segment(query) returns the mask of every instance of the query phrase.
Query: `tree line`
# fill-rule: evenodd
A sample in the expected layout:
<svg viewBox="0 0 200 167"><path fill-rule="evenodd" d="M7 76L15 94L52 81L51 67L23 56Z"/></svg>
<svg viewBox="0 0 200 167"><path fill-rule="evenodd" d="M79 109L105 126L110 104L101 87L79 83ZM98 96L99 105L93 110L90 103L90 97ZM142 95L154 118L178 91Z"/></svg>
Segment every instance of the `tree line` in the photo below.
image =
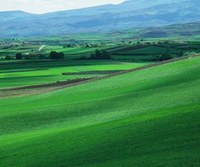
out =
<svg viewBox="0 0 200 167"><path fill-rule="evenodd" d="M32 59L48 59L57 60L61 60L65 59L65 54L63 52L51 51L48 55L44 55L44 54L37 52L39 53L32 53L26 54L19 52L21 53L16 53L16 55L14 56L8 56L8 55L3 59L8 60L12 60L17 59L15 60ZM86 56L81 56L77 59L84 60L88 59L87 60L93 59L96 60L110 59L111 57L110 53L108 51L104 50L98 50L98 49Z"/></svg>
<svg viewBox="0 0 200 167"><path fill-rule="evenodd" d="M34 53L26 54L19 52L21 53L16 53L16 55L14 56L8 56L10 55L5 56L5 58L3 59L8 60L12 60L17 59L15 60L31 59L49 59L60 60L64 59L64 53L62 52L51 51L48 55L46 55L39 53Z"/></svg>

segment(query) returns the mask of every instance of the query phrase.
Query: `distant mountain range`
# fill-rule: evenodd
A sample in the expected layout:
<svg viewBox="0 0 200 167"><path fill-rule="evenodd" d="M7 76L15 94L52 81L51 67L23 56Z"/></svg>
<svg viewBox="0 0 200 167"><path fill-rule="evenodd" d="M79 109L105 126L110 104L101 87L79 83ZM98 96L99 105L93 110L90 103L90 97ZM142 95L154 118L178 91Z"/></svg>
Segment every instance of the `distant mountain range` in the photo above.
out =
<svg viewBox="0 0 200 167"><path fill-rule="evenodd" d="M200 35L200 22L191 22L193 23L176 24L165 26L160 27L156 27L140 28L138 32L140 33L135 33L133 32L134 37L139 38L158 38L175 37L189 37L193 36ZM122 31L121 34L123 33ZM130 31L131 33L131 30Z"/></svg>
<svg viewBox="0 0 200 167"><path fill-rule="evenodd" d="M49 13L43 14L32 14L21 11L0 12L0 37L12 37L33 36L37 36L58 35L85 32L104 32L121 30L133 28L138 27L151 27L164 26L174 24L179 24L192 22L196 22L200 21L200 1L198 0L130 0L118 5L107 5L101 6L82 9L63 11Z"/></svg>

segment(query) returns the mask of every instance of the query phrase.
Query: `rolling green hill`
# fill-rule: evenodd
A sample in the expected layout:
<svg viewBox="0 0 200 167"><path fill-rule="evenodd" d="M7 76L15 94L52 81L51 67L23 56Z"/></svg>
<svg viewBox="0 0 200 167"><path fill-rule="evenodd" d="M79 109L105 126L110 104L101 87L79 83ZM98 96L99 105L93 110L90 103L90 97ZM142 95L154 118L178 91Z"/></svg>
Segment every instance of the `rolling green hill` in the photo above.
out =
<svg viewBox="0 0 200 167"><path fill-rule="evenodd" d="M200 124L200 91L199 87L200 83L200 57L194 57L134 72L133 72L104 79L60 90L39 95L33 95L25 97L9 98L0 100L0 166L7 167L45 167L43 166L54 167L66 166L73 167L117 167L150 166L154 167L159 166L200 166L200 134L199 130Z"/></svg>

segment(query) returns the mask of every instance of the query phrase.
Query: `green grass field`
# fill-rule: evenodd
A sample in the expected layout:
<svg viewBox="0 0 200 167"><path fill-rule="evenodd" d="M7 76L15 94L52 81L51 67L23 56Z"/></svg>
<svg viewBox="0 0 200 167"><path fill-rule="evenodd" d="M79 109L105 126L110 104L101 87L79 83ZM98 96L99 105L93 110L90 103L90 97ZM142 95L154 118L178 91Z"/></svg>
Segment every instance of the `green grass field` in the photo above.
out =
<svg viewBox="0 0 200 167"><path fill-rule="evenodd" d="M120 70L127 70L141 66L142 66L148 63L133 63L129 62L111 61L51 61L47 62L21 61L10 61L6 62L2 62L0 65L1 66L0 71L0 89L2 88L6 88L32 85L48 83L60 81L64 81L79 78L88 78L100 76L95 74L87 75L78 75L79 72L88 71L102 71L109 70L107 71ZM67 72L75 72L78 74L76 75L62 75L62 73L66 73Z"/></svg>
<svg viewBox="0 0 200 167"><path fill-rule="evenodd" d="M5 167L59 167L63 166L76 167L119 167L147 166L158 167L163 166L186 167L191 166L196 167L200 166L200 134L199 130L200 124L200 88L200 57L195 57L178 61L146 69L91 82L51 92L38 95L32 95L21 97L13 97L0 100L0 166ZM71 66L68 70L74 70Z"/></svg>

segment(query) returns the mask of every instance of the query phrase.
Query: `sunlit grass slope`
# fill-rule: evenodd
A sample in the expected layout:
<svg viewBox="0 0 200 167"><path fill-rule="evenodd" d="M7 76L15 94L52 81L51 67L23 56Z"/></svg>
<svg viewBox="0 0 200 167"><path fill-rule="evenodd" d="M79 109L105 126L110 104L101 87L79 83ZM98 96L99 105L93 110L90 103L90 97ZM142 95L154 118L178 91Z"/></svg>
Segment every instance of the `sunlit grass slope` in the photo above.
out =
<svg viewBox="0 0 200 167"><path fill-rule="evenodd" d="M78 166L85 167L117 167L150 166L154 167L159 166L200 166L200 120L200 56L188 59L179 61L143 70L117 76L45 94L33 96L3 99L0 102L0 166L7 167L55 167L65 166L74 167Z"/></svg>

